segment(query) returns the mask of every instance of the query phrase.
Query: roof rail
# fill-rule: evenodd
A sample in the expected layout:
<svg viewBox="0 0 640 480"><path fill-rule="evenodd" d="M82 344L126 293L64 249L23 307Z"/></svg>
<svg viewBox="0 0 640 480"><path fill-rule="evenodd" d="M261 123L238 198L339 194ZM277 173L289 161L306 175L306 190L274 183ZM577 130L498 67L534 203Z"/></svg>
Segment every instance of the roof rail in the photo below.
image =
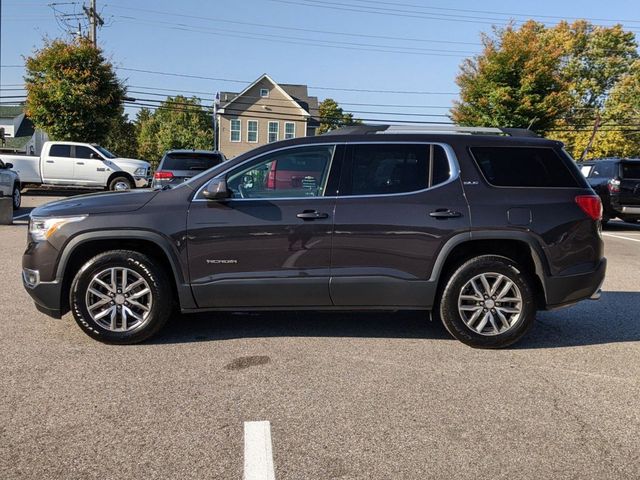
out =
<svg viewBox="0 0 640 480"><path fill-rule="evenodd" d="M536 133L528 129L514 128L482 127L470 127L454 125L431 124L423 124L421 125L361 125L349 126L328 132L331 135L344 135L391 134L457 134L480 135L496 135L516 137L540 137Z"/></svg>

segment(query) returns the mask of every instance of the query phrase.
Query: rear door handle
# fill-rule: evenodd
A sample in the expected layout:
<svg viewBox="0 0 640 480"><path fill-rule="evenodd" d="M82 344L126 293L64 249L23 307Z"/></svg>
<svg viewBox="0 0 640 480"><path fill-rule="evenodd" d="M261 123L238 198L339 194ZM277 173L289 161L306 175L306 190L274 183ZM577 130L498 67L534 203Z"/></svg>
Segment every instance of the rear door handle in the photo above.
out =
<svg viewBox="0 0 640 480"><path fill-rule="evenodd" d="M307 220L324 219L328 218L329 216L327 213L319 212L315 210L304 210L303 212L296 214L297 218L299 218L303 220Z"/></svg>
<svg viewBox="0 0 640 480"><path fill-rule="evenodd" d="M463 216L460 212L454 211L447 209L438 209L434 211L433 211L429 214L432 218L440 219L455 218Z"/></svg>
<svg viewBox="0 0 640 480"><path fill-rule="evenodd" d="M76 162L77 165L84 165L84 162Z"/></svg>

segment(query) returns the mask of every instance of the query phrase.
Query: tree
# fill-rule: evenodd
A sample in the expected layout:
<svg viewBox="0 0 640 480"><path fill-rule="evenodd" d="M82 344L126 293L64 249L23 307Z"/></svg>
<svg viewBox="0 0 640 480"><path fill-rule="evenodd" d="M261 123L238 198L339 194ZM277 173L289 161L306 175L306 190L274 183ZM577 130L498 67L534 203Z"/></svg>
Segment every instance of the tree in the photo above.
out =
<svg viewBox="0 0 640 480"><path fill-rule="evenodd" d="M632 34L624 31L621 26L597 27L581 20L571 24L564 22L549 28L534 21L528 21L518 29L512 26L495 31L494 37L483 35L483 54L463 62L457 82L461 89L461 97L452 110L452 120L464 125L497 126L531 128L543 134L556 129L563 131L570 130L575 126L592 125L612 88L629 69L637 53L637 45Z"/></svg>
<svg viewBox="0 0 640 480"><path fill-rule="evenodd" d="M200 100L196 97L189 98L181 96L167 98L154 112L144 109L139 112L136 122L137 126L137 138L139 155L156 166L165 151L171 149L209 149L213 148L214 136L212 122L212 112L202 107Z"/></svg>
<svg viewBox="0 0 640 480"><path fill-rule="evenodd" d="M85 38L79 38L68 43L61 40L45 41L45 46L26 59L25 85L27 93L26 112L36 127L45 131L52 139L89 142L100 142L106 138L114 122L121 114L121 107L125 94L125 89L116 76L110 63L106 61L101 50L97 49Z"/></svg>
<svg viewBox="0 0 640 480"><path fill-rule="evenodd" d="M322 134L341 127L350 125L361 124L360 120L354 118L351 113L344 113L342 108L338 105L336 101L330 98L328 98L320 103L319 107L320 125L318 129L318 134Z"/></svg>
<svg viewBox="0 0 640 480"><path fill-rule="evenodd" d="M137 132L137 124L133 122L129 121L128 115L123 113L119 117L115 119L109 132L102 144L108 149L122 157L137 158L139 153L138 151Z"/></svg>

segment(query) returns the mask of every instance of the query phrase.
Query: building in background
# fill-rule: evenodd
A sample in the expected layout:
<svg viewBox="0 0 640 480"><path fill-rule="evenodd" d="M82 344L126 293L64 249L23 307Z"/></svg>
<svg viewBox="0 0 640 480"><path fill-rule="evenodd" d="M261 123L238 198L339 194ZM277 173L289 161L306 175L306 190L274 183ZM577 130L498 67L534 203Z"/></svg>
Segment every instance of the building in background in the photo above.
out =
<svg viewBox="0 0 640 480"><path fill-rule="evenodd" d="M22 105L14 106L0 106L0 129L4 129L4 140L0 139L0 152L23 153L31 155L39 155L43 145L48 140L48 136L43 131L36 129L31 121L26 116Z"/></svg>
<svg viewBox="0 0 640 480"><path fill-rule="evenodd" d="M278 84L265 73L240 93L222 92L218 93L219 103L216 113L217 141L218 149L222 151L228 159L260 146L280 140L315 135L319 125L318 114L318 97L309 97L307 85Z"/></svg>

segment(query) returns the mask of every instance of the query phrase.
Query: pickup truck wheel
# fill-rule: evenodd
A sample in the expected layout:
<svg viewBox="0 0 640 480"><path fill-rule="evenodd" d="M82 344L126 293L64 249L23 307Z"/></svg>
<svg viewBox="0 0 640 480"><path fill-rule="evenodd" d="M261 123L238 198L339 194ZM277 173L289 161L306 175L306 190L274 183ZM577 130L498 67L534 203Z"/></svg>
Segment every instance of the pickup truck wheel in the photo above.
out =
<svg viewBox="0 0 640 480"><path fill-rule="evenodd" d="M100 254L88 261L76 275L72 283L70 294L71 310L78 325L90 336L105 343L116 344L132 344L142 342L157 333L167 321L172 311L172 291L165 271L156 266L150 258L138 252L125 250L116 250Z"/></svg>
<svg viewBox="0 0 640 480"><path fill-rule="evenodd" d="M21 204L21 191L20 187L17 184L13 186L13 192L12 196L13 202L13 208L14 210L18 210L20 208Z"/></svg>
<svg viewBox="0 0 640 480"><path fill-rule="evenodd" d="M126 191L132 189L132 183L128 178L124 177L115 177L109 184L108 188L112 191Z"/></svg>
<svg viewBox="0 0 640 480"><path fill-rule="evenodd" d="M530 279L515 262L505 257L490 255L486 255L470 259L455 270L448 279L442 295L439 307L439 314L445 327L455 338L468 345L477 348L503 348L515 343L530 329L534 322L536 311L532 283Z"/></svg>

